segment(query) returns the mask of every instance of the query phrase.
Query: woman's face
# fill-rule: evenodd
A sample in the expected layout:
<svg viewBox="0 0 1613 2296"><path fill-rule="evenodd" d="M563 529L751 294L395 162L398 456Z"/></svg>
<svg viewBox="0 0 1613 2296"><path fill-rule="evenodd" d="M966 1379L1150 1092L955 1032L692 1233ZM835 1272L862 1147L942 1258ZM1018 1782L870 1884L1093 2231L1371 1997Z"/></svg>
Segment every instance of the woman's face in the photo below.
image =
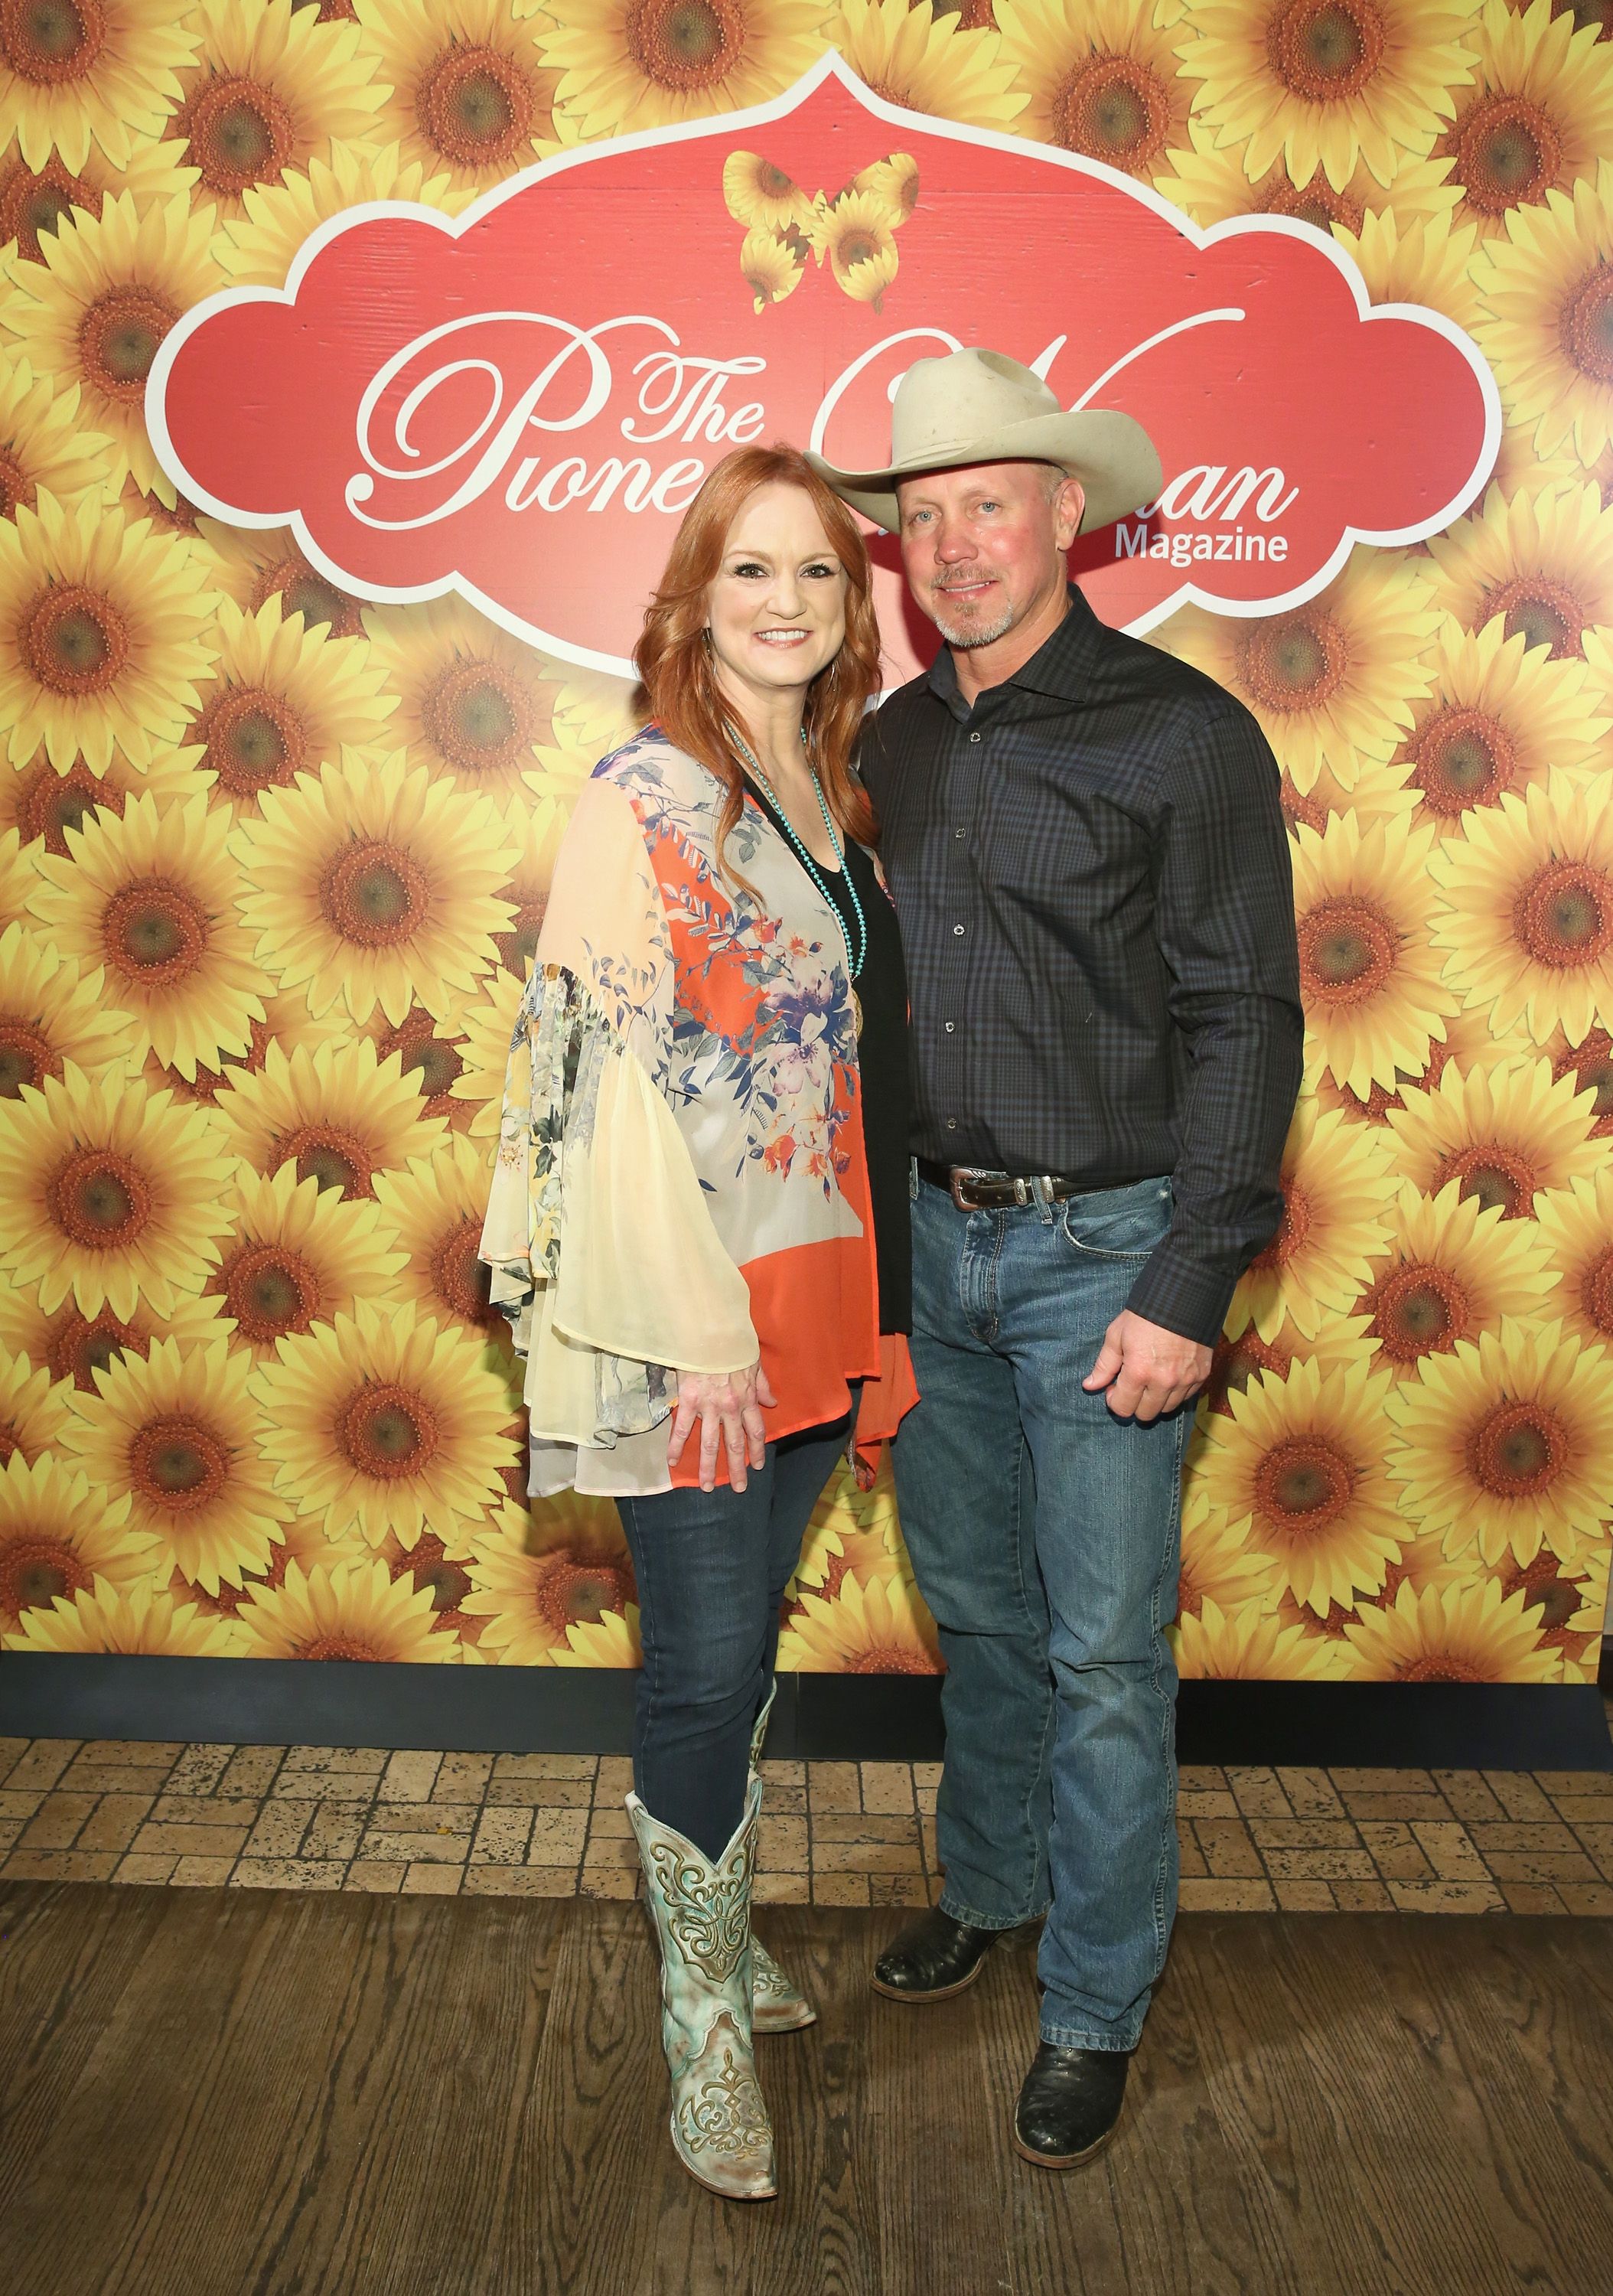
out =
<svg viewBox="0 0 1613 2296"><path fill-rule="evenodd" d="M836 655L845 636L847 577L810 497L798 487L778 481L760 488L745 501L729 530L721 565L708 594L708 623L720 682L736 698L804 688Z"/></svg>

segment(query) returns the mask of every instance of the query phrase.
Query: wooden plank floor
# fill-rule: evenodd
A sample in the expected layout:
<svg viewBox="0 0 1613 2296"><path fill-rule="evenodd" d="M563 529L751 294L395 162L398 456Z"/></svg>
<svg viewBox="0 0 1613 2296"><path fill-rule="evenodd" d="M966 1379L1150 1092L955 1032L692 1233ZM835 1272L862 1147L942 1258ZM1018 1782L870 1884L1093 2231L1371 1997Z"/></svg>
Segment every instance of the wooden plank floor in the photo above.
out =
<svg viewBox="0 0 1613 2296"><path fill-rule="evenodd" d="M654 2028L654 1960L641 1907L606 1901L0 1883L0 2251L8 2296L1582 2296L1613 2286L1613 1959L1594 1919L1186 1916L1133 2077L1126 2124L1109 2154L1086 2170L1050 2177L1013 2156L1004 2124L1036 2025L1032 1958L1003 1953L970 1993L925 2011L876 2001L864 1972L902 1912L775 1906L758 1923L822 2005L818 2028L761 2045L785 2193L770 2206L727 2208L693 2186L672 2161Z"/></svg>

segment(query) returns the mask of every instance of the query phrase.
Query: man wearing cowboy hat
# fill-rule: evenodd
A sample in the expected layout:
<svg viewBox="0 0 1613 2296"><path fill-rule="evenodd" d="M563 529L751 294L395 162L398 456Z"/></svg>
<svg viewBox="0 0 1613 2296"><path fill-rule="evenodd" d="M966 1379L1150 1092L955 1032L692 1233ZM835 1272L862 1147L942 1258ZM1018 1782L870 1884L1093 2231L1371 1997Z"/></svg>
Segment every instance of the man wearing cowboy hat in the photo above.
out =
<svg viewBox="0 0 1613 2296"><path fill-rule="evenodd" d="M907 952L914 1046L913 1358L922 1398L894 1449L903 1530L946 1655L946 1758L937 1816L945 1893L879 1960L875 1988L907 2003L939 2000L970 1982L1001 1936L1043 1914L1041 2042L1019 2096L1013 2137L1028 2160L1059 2169L1091 2156L1111 2135L1175 1909L1174 1665L1164 1631L1175 1612L1183 1441L1236 1280L1278 1228L1280 1156L1299 1082L1302 1027L1290 866L1275 760L1248 710L1196 669L1100 623L1067 573L1069 545L1158 495L1161 464L1144 431L1120 412L1068 413L1035 373L992 350L918 361L896 394L891 464L868 472L815 465L845 500L899 537L909 586L946 641L933 665L870 719L862 758Z"/></svg>

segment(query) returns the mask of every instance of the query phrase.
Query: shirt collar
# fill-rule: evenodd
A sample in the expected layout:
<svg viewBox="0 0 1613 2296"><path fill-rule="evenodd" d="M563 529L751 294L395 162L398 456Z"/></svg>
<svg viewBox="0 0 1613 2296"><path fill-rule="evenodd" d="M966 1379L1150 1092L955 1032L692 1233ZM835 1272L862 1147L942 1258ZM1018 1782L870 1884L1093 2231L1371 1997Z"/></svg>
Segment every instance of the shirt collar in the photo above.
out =
<svg viewBox="0 0 1613 2296"><path fill-rule="evenodd" d="M1037 652L1002 686L987 689L981 701L1013 686L1069 701L1079 700L1088 688L1099 658L1104 629L1077 586L1069 584L1069 611ZM928 686L954 715L966 715L951 651L943 644L928 672Z"/></svg>

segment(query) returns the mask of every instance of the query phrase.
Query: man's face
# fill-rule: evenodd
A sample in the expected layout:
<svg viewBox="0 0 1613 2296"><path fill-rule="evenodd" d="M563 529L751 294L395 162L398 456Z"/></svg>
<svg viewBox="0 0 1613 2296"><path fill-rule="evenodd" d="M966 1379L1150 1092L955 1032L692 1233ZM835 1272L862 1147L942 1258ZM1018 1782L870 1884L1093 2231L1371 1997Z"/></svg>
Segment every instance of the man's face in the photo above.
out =
<svg viewBox="0 0 1613 2296"><path fill-rule="evenodd" d="M1001 638L1065 586L1065 554L1075 538L1085 504L1081 486L1048 463L1012 461L922 473L899 481L900 538L906 577L915 599L952 647L979 647Z"/></svg>

